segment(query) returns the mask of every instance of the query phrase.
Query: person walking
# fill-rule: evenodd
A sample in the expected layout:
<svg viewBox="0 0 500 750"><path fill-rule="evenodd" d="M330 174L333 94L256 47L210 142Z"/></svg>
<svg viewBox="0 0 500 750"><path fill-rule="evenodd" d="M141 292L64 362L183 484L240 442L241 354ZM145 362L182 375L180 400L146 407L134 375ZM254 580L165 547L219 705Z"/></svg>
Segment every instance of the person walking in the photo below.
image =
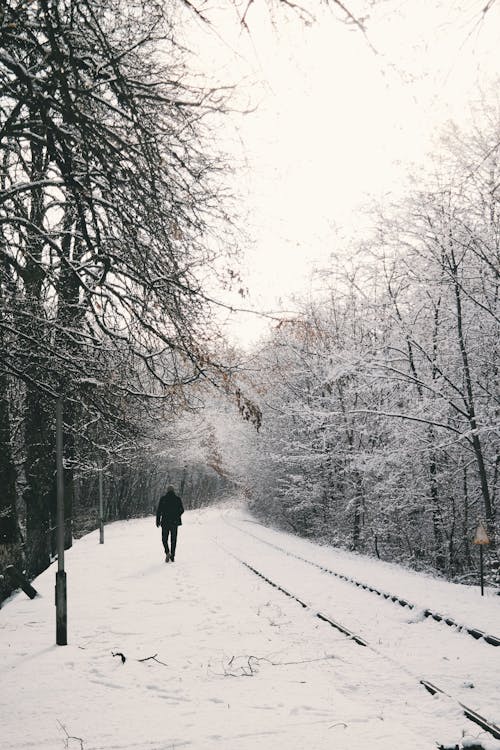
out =
<svg viewBox="0 0 500 750"><path fill-rule="evenodd" d="M156 515L156 527L162 526L162 540L165 552L165 562L174 562L176 549L178 526L182 524L181 516L184 512L184 509L181 498L176 494L175 489L172 485L168 485L166 489L166 493L160 498ZM169 536L170 538L170 549L169 546Z"/></svg>

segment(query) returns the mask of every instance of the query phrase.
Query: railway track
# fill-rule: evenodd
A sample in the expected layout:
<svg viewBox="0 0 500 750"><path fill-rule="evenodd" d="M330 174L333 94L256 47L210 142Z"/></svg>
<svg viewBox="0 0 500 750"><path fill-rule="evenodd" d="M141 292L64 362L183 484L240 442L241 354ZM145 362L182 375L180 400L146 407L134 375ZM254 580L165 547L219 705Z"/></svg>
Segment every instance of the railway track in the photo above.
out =
<svg viewBox="0 0 500 750"><path fill-rule="evenodd" d="M413 610L419 609L416 605L401 596L382 591L373 586L309 560L262 538L240 527L224 518L225 523L266 545L303 562L337 578L401 606ZM460 623L450 617L445 616L426 607L422 612L423 616L468 634L476 640L481 640L492 646L500 646L500 637L485 632L477 628Z"/></svg>
<svg viewBox="0 0 500 750"><path fill-rule="evenodd" d="M222 545L218 545L228 554L270 586L297 603L303 608L313 611L314 616L324 623L340 632L356 644L373 651L383 658L385 657L359 634L353 632L341 623L333 619L330 615L320 611L316 611L300 597L272 579L267 575L248 562L240 558ZM442 695L454 700L460 707L465 717L470 721L477 725L495 739L500 740L500 727L493 723L473 709L464 704L436 685L424 679L419 679L419 684L431 695ZM484 746L479 740L477 744L467 744L468 750L483 750ZM440 745L437 750L451 750L449 746ZM452 750L460 750L458 743ZM279 549L276 545L271 545Z"/></svg>

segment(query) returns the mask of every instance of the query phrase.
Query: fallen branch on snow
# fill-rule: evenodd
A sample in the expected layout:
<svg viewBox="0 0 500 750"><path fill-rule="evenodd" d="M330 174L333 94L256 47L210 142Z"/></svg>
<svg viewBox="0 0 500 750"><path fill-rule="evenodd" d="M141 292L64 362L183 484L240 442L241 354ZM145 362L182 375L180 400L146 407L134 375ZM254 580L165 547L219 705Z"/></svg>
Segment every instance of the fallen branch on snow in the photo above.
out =
<svg viewBox="0 0 500 750"><path fill-rule="evenodd" d="M139 659L137 661L142 662L149 661L147 660L152 660L164 666L168 666L169 665L156 658L158 654L153 654L155 655Z"/></svg>
<svg viewBox="0 0 500 750"><path fill-rule="evenodd" d="M139 659L136 659L136 661L141 662L145 662L150 660L154 661L159 664L164 666L168 666L168 664L162 661L157 658L158 654L154 654L154 655ZM121 652L111 652L113 657L119 656L123 665L127 661L127 657Z"/></svg>

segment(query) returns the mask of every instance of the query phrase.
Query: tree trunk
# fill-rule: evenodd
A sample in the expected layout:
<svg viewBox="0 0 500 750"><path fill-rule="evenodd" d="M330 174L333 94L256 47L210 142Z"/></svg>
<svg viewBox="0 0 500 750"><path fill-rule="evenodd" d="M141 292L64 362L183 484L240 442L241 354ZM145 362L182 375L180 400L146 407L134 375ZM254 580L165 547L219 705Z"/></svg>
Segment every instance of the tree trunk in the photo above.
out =
<svg viewBox="0 0 500 750"><path fill-rule="evenodd" d="M434 538L435 560L436 567L439 571L444 572L446 568L446 563L443 546L443 535L442 531L439 495L436 477L437 470L436 461L433 453L430 460L430 491L431 497L432 519Z"/></svg>
<svg viewBox="0 0 500 750"><path fill-rule="evenodd" d="M29 230L26 237L27 251L23 280L25 285L26 335L27 340L32 340L35 348L39 342L42 347L32 352L27 367L27 386L25 404L25 476L27 485L25 491L27 533L26 546L26 560L29 575L34 576L46 569L50 563L49 536L50 504L53 500L54 470L55 466L53 444L48 426L52 422L44 407L47 396L41 393L33 384L38 382L41 372L46 377L47 360L43 348L46 333L45 318L42 301L44 278L43 260L44 243L36 229L43 227L45 211L43 191L38 187L33 187L30 193L29 217L33 230ZM34 186L43 178L46 170L44 151L39 139L33 138L30 144L31 160L30 178ZM30 112L33 123L33 131L43 135L39 112L33 107Z"/></svg>
<svg viewBox="0 0 500 750"><path fill-rule="evenodd" d="M12 545L19 540L16 500L16 472L12 457L9 412L7 393L7 377L0 372L0 494L0 545Z"/></svg>
<svg viewBox="0 0 500 750"><path fill-rule="evenodd" d="M26 503L27 545L26 553L28 574L35 577L50 565L49 537L51 506L54 496L53 492L55 464L51 445L53 441L49 439L47 428L48 417L42 405L42 400L38 391L28 388L26 396L25 435L26 454L25 471L27 485L23 495Z"/></svg>
<svg viewBox="0 0 500 750"><path fill-rule="evenodd" d="M76 421L75 415L76 407L73 401L65 399L63 409L63 458L64 474L63 478L64 492L64 548L68 549L72 547L73 535L73 515L74 481L75 441L73 427Z"/></svg>
<svg viewBox="0 0 500 750"><path fill-rule="evenodd" d="M357 488L354 504L353 529L353 550L357 551L359 549L361 530L362 508L362 498Z"/></svg>
<svg viewBox="0 0 500 750"><path fill-rule="evenodd" d="M466 566L470 570L472 567L472 558L469 539L469 502L468 489L467 466L463 465L463 500L464 504L463 517L463 526L462 533Z"/></svg>
<svg viewBox="0 0 500 750"><path fill-rule="evenodd" d="M66 357L70 360L73 370L78 370L84 347L78 340L78 332L82 329L86 308L80 299L80 280L73 267L79 264L82 258L83 250L78 237L77 211L69 195L65 207L64 230L61 241L61 267L57 287L57 327L55 341L56 349L63 351ZM78 400L74 397L77 390L75 383L67 377L60 378L59 387L66 396L64 404L64 434L63 439L64 461L64 506L65 528L65 550L72 546L73 535L72 528L74 491L75 441L75 433L79 415ZM71 330L71 336L66 334Z"/></svg>
<svg viewBox="0 0 500 750"><path fill-rule="evenodd" d="M458 268L452 251L453 274L457 319L457 327L458 341L461 354L466 392L465 402L467 406L469 422L472 435L471 439L476 460L480 482L485 518L491 542L491 549L496 548L495 531L495 516L489 488L487 474L482 447L478 431L475 408L475 401L468 355L463 329L463 316L460 285L458 279Z"/></svg>

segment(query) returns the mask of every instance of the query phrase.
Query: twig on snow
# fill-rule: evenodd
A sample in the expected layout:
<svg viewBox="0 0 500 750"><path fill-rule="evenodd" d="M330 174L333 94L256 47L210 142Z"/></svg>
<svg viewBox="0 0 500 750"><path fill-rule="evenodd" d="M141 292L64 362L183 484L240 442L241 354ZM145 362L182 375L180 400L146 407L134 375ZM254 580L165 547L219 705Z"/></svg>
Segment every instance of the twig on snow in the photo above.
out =
<svg viewBox="0 0 500 750"><path fill-rule="evenodd" d="M245 655L237 656L233 655L227 663L227 665L222 666L223 672L213 672L219 676L236 677L253 677L257 672L257 668L260 662L266 662L272 666L286 666L302 664L335 659L340 659L335 655L327 655L317 658L283 662L276 662L266 657L259 657L252 655ZM243 663L235 663L240 660L243 660Z"/></svg>
<svg viewBox="0 0 500 750"><path fill-rule="evenodd" d="M252 655L243 657L236 657L233 655L228 664L228 667L232 665L235 658L246 658L246 664L236 668L240 670L240 675L237 674L232 676L252 676L256 673L252 665L252 660L259 662L261 659Z"/></svg>
<svg viewBox="0 0 500 750"><path fill-rule="evenodd" d="M266 661L272 664L269 659L262 657L257 657L252 655L246 656L247 655L237 656L233 655L227 664L227 667L223 665L223 676L236 677L252 677L256 674L256 670L252 663L253 662L258 664L261 661ZM236 664L235 660L244 659L243 664Z"/></svg>
<svg viewBox="0 0 500 750"><path fill-rule="evenodd" d="M327 656L310 659L299 660L295 661L279 662L273 662L268 662L274 666L281 666L296 665L334 659L340 659L341 661L345 661L339 657L335 655L325 655Z"/></svg>
<svg viewBox="0 0 500 750"><path fill-rule="evenodd" d="M84 750L84 741L82 738L70 735L65 727L58 719L57 722L62 730L63 730L66 736L64 740L64 747L69 750L69 741L74 740L80 743L80 750Z"/></svg>
<svg viewBox="0 0 500 750"><path fill-rule="evenodd" d="M164 666L168 666L168 664L162 661L157 658L158 654L154 654L154 655L139 659L135 659L135 661L140 662L145 662L151 660L156 662ZM121 652L111 652L113 657L119 656L123 665L126 661L126 656Z"/></svg>
<svg viewBox="0 0 500 750"><path fill-rule="evenodd" d="M155 655L139 659L137 661L142 662L149 661L147 660L152 660L164 666L168 666L169 665L156 658L158 654L153 654Z"/></svg>

